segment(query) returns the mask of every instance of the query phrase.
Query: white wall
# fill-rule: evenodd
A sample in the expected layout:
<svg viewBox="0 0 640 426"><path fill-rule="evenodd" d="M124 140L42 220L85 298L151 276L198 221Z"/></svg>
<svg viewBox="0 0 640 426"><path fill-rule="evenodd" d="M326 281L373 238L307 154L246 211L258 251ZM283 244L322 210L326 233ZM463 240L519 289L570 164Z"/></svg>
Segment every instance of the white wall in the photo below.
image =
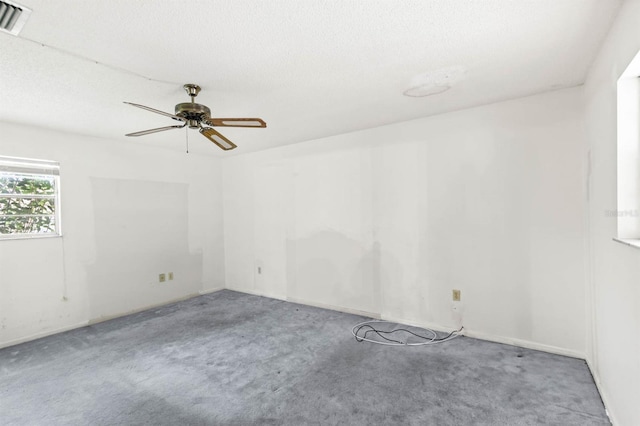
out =
<svg viewBox="0 0 640 426"><path fill-rule="evenodd" d="M61 166L62 238L0 241L0 347L56 331L119 315L224 286L224 257L222 231L222 205L221 168L219 159L175 152L153 147L0 123L0 155L57 160ZM158 283L158 273L174 271L175 280Z"/></svg>
<svg viewBox="0 0 640 426"><path fill-rule="evenodd" d="M615 424L623 426L640 424L640 323L640 250L612 241L617 231L616 219L604 214L617 208L616 189L616 82L640 48L640 1L627 1L623 6L589 74L585 85L588 143L591 154L592 170L589 211L590 235L590 281L589 302L592 333L589 343L588 357L606 405Z"/></svg>
<svg viewBox="0 0 640 426"><path fill-rule="evenodd" d="M228 288L352 311L358 311L406 322L440 327L455 327L461 319L469 334L579 356L585 354L585 140L583 132L582 88L580 87L293 145L223 160L226 282ZM462 289L462 318L452 315L451 289ZM438 102L436 98L416 102Z"/></svg>

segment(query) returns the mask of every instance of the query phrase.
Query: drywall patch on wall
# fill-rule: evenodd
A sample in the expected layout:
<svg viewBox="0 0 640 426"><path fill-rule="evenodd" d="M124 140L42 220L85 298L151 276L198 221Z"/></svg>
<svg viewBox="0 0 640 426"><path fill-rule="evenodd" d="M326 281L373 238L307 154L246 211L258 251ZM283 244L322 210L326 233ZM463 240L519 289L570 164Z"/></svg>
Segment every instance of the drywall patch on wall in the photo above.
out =
<svg viewBox="0 0 640 426"><path fill-rule="evenodd" d="M188 184L91 177L91 183L93 202L95 234L95 263L88 266L89 300L92 319L110 316L175 299L185 294L196 294L202 287L202 253L193 254L189 252L188 235ZM159 282L159 273L173 272L175 280Z"/></svg>
<svg viewBox="0 0 640 426"><path fill-rule="evenodd" d="M294 211L291 204L292 179L289 164L284 162L272 162L256 170L254 175L255 189L255 208L248 210L245 214L253 215L255 252L254 289L256 293L266 294L283 299L286 299L287 274L288 268L291 263L290 258L286 256L287 244L283 235L290 236L294 217Z"/></svg>
<svg viewBox="0 0 640 426"><path fill-rule="evenodd" d="M302 156L296 159L290 167L293 172L291 179L293 188L287 201L292 207L292 230L287 243L287 262L293 266L287 283L287 296L299 300L311 300L326 305L333 305L354 310L369 312L379 312L381 305L381 291L379 277L379 247L374 244L371 224L373 215L372 204L371 156L368 150L345 150Z"/></svg>
<svg viewBox="0 0 640 426"><path fill-rule="evenodd" d="M287 281L287 297L293 300L310 300L319 304L366 312L379 312L381 308L380 263L380 245L376 243L369 247L338 232L326 230L288 242L287 254L294 253L295 276Z"/></svg>

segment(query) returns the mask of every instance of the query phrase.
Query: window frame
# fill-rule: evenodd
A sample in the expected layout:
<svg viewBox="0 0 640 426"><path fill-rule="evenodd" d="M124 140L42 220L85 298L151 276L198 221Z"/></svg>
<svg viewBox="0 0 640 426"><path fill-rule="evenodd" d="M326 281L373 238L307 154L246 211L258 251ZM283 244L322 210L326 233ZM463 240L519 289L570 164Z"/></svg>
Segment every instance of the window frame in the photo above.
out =
<svg viewBox="0 0 640 426"><path fill-rule="evenodd" d="M26 233L0 234L0 241L13 240L49 238L62 237L61 215L60 164L56 161L24 158L14 157L0 156L0 173L27 176L41 176L54 181L54 190L52 195L30 194L0 194L0 198L44 198L53 199L54 211L52 215L44 215L54 217L54 231L46 233ZM29 215L15 215L18 216L31 216Z"/></svg>

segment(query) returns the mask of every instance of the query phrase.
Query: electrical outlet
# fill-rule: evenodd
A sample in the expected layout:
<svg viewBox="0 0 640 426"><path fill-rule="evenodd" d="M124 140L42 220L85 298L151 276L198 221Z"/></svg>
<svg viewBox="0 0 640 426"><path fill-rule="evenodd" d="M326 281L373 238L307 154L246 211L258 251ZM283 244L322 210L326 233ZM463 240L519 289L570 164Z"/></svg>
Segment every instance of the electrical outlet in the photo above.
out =
<svg viewBox="0 0 640 426"><path fill-rule="evenodd" d="M174 275L173 272L169 272L168 275L168 280L172 280L174 279Z"/></svg>
<svg viewBox="0 0 640 426"><path fill-rule="evenodd" d="M165 273L161 273L160 275L159 273L159 282L165 282L166 280L166 275Z"/></svg>
<svg viewBox="0 0 640 426"><path fill-rule="evenodd" d="M454 301L458 301L458 303L461 299L461 292L462 291L455 289L453 290L452 291L452 300Z"/></svg>

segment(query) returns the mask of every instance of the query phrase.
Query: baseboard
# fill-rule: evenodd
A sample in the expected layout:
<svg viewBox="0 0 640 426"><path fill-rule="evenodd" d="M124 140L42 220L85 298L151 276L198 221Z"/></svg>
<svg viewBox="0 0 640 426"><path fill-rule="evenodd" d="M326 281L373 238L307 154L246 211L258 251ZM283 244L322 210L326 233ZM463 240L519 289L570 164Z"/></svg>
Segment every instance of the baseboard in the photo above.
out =
<svg viewBox="0 0 640 426"><path fill-rule="evenodd" d="M270 298L283 301L287 301L287 300L286 296L273 295L273 294L258 291L254 290L243 289L239 289L231 287L226 287L228 290L257 296Z"/></svg>
<svg viewBox="0 0 640 426"><path fill-rule="evenodd" d="M380 314L361 310L349 308L341 306L336 305L313 302L308 300L288 297L286 301L293 303L301 304L340 312L361 316L363 316L375 319L380 319Z"/></svg>
<svg viewBox="0 0 640 426"><path fill-rule="evenodd" d="M465 336L498 343L535 350L581 359L585 359L585 355L581 352L530 341L479 332L465 328L461 334ZM392 316L383 315L382 319L388 321L425 328L448 333L454 330L452 327L447 327L440 324L409 320Z"/></svg>
<svg viewBox="0 0 640 426"><path fill-rule="evenodd" d="M35 334L20 338L4 342L0 342L0 349L16 345L41 338L60 333L83 327L88 326L88 321L82 321L82 322L54 329L41 332Z"/></svg>
<svg viewBox="0 0 640 426"><path fill-rule="evenodd" d="M241 293L249 294L257 296L264 297L310 306L346 313L378 319L381 318L379 314L345 307L336 305L327 304L296 298L284 296L274 295L270 293L255 291L256 290L239 289L227 287L228 290L235 291Z"/></svg>
<svg viewBox="0 0 640 426"><path fill-rule="evenodd" d="M584 352L577 351L573 350L540 343L508 337L489 334L467 329L465 328L463 335L475 338L509 345L519 347L536 350L584 360L586 358Z"/></svg>
<svg viewBox="0 0 640 426"><path fill-rule="evenodd" d="M146 305L143 307L110 315L93 318L88 321L88 325L96 324L125 316L139 313L148 310L157 308L182 301L201 296L203 294L200 292L196 293L192 293L176 298L150 305Z"/></svg>
<svg viewBox="0 0 640 426"><path fill-rule="evenodd" d="M444 332L448 333L455 330L451 327L447 327L437 323L423 322L422 321L410 320L393 316L383 314L381 317L382 320L396 323L401 324L424 328L431 329L435 331ZM464 331L461 335L465 335Z"/></svg>
<svg viewBox="0 0 640 426"><path fill-rule="evenodd" d="M605 408L605 411L610 421L613 426L621 424L616 421L615 415L608 409L610 408L608 394L604 391L599 375L596 370L592 364L591 360L587 357L586 362L588 367L590 371Z"/></svg>
<svg viewBox="0 0 640 426"><path fill-rule="evenodd" d="M208 289L199 291L199 295L202 295L211 294L225 289L225 287L215 287L217 288Z"/></svg>

